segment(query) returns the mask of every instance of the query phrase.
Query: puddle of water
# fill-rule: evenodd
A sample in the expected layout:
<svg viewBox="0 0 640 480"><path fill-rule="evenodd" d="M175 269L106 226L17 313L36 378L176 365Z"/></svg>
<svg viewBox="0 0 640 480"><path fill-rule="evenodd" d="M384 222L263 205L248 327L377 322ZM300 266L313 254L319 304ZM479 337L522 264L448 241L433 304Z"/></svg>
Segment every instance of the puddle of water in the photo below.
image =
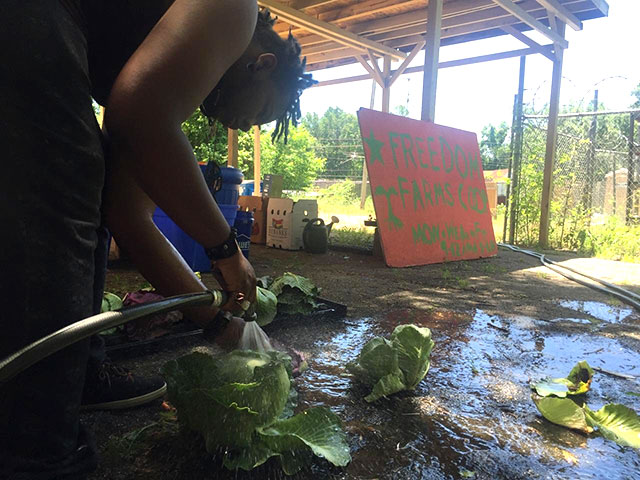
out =
<svg viewBox="0 0 640 480"><path fill-rule="evenodd" d="M620 323L622 322L633 314L633 309L626 307L616 307L601 302L591 301L583 301L565 300L557 303L562 307L586 314L604 322L615 323Z"/></svg>
<svg viewBox="0 0 640 480"><path fill-rule="evenodd" d="M588 437L549 423L540 417L530 397L529 380L547 376L564 377L579 360L587 360L592 366L640 377L640 355L622 346L617 340L586 333L571 334L543 330L549 324L525 317L505 318L490 315L478 310L473 315L448 311L430 312L403 310L380 317L346 321L332 328L310 324L293 326L285 332L291 347L304 346L310 369L296 380L302 408L317 405L328 405L342 418L354 458L340 479L438 479L461 478L461 472L475 472L475 478L498 479L537 478L569 478L592 479L636 478L640 467L640 453L595 436ZM414 323L431 328L435 344L430 372L414 392L404 392L371 405L364 402L367 389L354 383L346 371L346 363L356 358L363 345L374 336L388 336L396 325ZM592 389L587 398L588 405L596 409L609 402L623 403L640 412L640 398L626 393L640 391L640 384L596 373ZM336 474L322 469L314 469L312 479Z"/></svg>

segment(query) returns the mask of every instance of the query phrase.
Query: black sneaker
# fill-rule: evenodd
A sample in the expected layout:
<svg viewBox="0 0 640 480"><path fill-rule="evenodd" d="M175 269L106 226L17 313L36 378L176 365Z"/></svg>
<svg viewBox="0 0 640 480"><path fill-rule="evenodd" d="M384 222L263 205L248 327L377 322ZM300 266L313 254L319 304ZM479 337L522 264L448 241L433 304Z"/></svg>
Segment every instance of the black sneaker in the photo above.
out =
<svg viewBox="0 0 640 480"><path fill-rule="evenodd" d="M166 391L167 386L163 379L157 376L147 377L134 376L132 372L127 369L107 361L102 363L98 370L88 371L83 394L81 409L86 410L106 410L130 408L145 404L163 396Z"/></svg>

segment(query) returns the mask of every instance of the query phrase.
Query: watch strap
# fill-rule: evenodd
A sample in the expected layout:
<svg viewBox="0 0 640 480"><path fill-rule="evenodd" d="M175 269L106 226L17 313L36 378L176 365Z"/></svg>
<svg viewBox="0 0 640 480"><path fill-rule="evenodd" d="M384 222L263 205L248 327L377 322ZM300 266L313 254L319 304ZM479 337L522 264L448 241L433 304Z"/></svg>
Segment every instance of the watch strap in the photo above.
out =
<svg viewBox="0 0 640 480"><path fill-rule="evenodd" d="M232 257L234 255L239 251L239 247L236 240L236 236L237 232L235 228L231 228L230 233L227 239L221 244L215 247L205 248L205 252L208 258L212 261L220 260Z"/></svg>

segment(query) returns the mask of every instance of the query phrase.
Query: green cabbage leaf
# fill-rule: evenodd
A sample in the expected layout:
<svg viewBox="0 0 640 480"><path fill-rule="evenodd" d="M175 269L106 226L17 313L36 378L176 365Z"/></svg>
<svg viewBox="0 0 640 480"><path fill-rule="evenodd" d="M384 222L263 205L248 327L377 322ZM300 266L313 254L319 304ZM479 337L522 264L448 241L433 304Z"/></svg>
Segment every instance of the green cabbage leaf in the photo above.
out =
<svg viewBox="0 0 640 480"><path fill-rule="evenodd" d="M396 327L389 340L379 337L374 338L363 347L356 361L347 364L347 369L361 382L372 387L371 393L364 398L369 403L403 390L413 390L426 375L430 366L430 356L434 343L429 329L408 324Z"/></svg>
<svg viewBox="0 0 640 480"><path fill-rule="evenodd" d="M261 327L271 323L277 314L277 309L278 301L276 295L265 288L258 286L257 291L256 305L255 312L257 316L256 321Z"/></svg>
<svg viewBox="0 0 640 480"><path fill-rule="evenodd" d="M339 418L325 407L316 407L292 416L296 395L291 383L291 370L290 357L280 352L258 352L237 350L219 357L196 352L169 362L163 368L168 387L169 400L177 409L179 422L204 437L207 451L213 454L224 452L223 464L228 468L250 470L262 464L272 457L278 458L285 473L293 474L309 463L315 454L338 466L345 466L350 460L349 448Z"/></svg>
<svg viewBox="0 0 640 480"><path fill-rule="evenodd" d="M305 277L288 272L277 278L269 285L269 290L276 295L278 312L291 315L312 313L317 306L316 299L319 293L319 290L312 281Z"/></svg>
<svg viewBox="0 0 640 480"><path fill-rule="evenodd" d="M571 371L568 378L548 379L535 383L531 383L532 392L532 399L543 417L553 423L586 433L591 433L597 430L602 436L623 446L640 448L640 418L636 412L626 406L618 404L608 404L596 411L591 410L580 397L570 397L570 396L588 393L595 372L586 361L580 361Z"/></svg>

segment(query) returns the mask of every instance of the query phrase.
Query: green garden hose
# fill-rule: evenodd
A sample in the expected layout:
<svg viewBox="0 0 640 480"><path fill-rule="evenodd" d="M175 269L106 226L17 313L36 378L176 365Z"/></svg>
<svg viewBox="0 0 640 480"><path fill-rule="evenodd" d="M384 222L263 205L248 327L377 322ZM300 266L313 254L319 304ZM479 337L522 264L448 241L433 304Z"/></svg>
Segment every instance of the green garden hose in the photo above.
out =
<svg viewBox="0 0 640 480"><path fill-rule="evenodd" d="M0 384L3 384L25 369L52 354L76 342L103 331L149 315L163 313L182 308L211 305L217 307L226 304L227 296L223 291L213 290L204 292L170 297L161 300L127 308L117 311L111 311L92 316L69 325L42 338L21 349L4 359L0 360Z"/></svg>

